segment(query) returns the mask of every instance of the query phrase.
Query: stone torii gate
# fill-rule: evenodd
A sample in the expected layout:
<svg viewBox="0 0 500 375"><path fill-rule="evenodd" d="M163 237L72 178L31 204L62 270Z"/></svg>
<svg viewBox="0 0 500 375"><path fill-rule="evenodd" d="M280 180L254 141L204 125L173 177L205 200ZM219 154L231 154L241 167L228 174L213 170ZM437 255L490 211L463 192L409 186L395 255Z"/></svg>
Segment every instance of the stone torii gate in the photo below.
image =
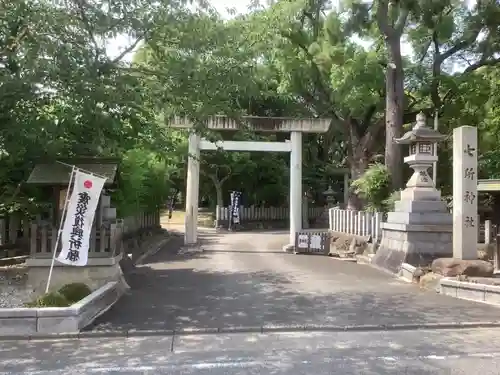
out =
<svg viewBox="0 0 500 375"><path fill-rule="evenodd" d="M290 152L290 243L288 247L294 245L295 239L295 233L301 230L302 212L302 133L324 133L329 129L331 119L302 119L274 117L265 117L243 116L242 121L245 127L257 132L287 132L291 133L290 139L285 142L245 141L221 141L216 144L202 138L192 131L189 136L189 148L186 195L185 199L186 207L184 243L189 247L197 244L197 229L199 190L199 167L200 150L215 150L219 148L230 151ZM225 131L236 131L242 128L241 123L224 116L214 116L207 121L206 125L207 129ZM194 126L187 118L175 118L170 125L174 128L182 128L189 129Z"/></svg>

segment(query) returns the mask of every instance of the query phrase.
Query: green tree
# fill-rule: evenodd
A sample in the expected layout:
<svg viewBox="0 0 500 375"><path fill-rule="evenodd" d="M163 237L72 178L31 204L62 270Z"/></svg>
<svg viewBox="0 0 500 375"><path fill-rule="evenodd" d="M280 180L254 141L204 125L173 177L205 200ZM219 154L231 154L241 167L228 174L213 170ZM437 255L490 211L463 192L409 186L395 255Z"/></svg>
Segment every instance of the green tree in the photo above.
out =
<svg viewBox="0 0 500 375"><path fill-rule="evenodd" d="M158 3L140 0L114 2L112 7L107 2L96 1L68 1L63 8L55 1L34 2L30 1L1 2L0 37L0 142L1 179L2 187L0 194L2 202L14 202L22 191L18 186L27 176L34 161L40 157L49 158L79 156L120 156L126 151L139 145L159 152L169 148L169 140L159 130L152 111L142 104L146 101L140 77L130 74L122 58L146 38L159 15L166 13L174 15L184 9L180 2ZM117 56L107 56L105 40L121 34L129 35L133 41Z"/></svg>

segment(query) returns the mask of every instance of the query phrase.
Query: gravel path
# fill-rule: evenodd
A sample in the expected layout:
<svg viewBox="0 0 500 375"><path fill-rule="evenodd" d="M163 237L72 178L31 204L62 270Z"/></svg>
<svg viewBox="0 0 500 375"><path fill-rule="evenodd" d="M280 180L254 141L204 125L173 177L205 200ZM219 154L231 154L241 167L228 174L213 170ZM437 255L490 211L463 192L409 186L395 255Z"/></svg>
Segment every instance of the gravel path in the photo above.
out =
<svg viewBox="0 0 500 375"><path fill-rule="evenodd" d="M30 301L31 293L23 288L21 288L14 286L4 285L0 285L0 308L10 308L23 307L26 302Z"/></svg>
<svg viewBox="0 0 500 375"><path fill-rule="evenodd" d="M23 267L8 266L0 268L0 308L10 308L23 307L25 303L31 301L31 290L27 290L24 286L26 279L26 269Z"/></svg>
<svg viewBox="0 0 500 375"><path fill-rule="evenodd" d="M277 250L287 242L287 235L282 232L252 233L233 233L217 234L208 231L204 235L207 250L203 253L176 255L168 251L161 251L127 277L132 290L125 296L107 313L99 318L92 330L133 329L142 330L188 328L213 328L241 326L323 324L344 325L436 323L440 322L492 321L500 319L500 309L482 304L455 299L420 290L414 285L408 284L370 267L321 256L287 254Z"/></svg>

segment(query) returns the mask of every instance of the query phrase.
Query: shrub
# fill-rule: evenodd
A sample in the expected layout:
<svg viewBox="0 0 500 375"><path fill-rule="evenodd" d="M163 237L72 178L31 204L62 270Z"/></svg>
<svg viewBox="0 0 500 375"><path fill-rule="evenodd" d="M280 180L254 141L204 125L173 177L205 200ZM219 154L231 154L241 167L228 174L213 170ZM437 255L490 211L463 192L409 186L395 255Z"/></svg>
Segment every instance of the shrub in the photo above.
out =
<svg viewBox="0 0 500 375"><path fill-rule="evenodd" d="M86 284L82 283L71 283L67 284L60 288L58 292L62 295L71 303L75 303L79 301L87 296L93 292Z"/></svg>
<svg viewBox="0 0 500 375"><path fill-rule="evenodd" d="M71 305L71 302L64 296L58 292L50 292L41 296L37 299L35 301L31 302L25 304L26 307L66 307Z"/></svg>
<svg viewBox="0 0 500 375"><path fill-rule="evenodd" d="M167 200L172 186L170 179L175 173L178 168L173 161L167 160L160 158L159 154L149 150L141 148L136 148L128 151L123 155L120 165L121 170L120 175L120 183L118 189L112 193L112 200L117 209L119 217L130 216L142 211L152 211Z"/></svg>
<svg viewBox="0 0 500 375"><path fill-rule="evenodd" d="M400 200L401 196L401 190L398 190L391 193L388 198L383 201L384 209L384 211L393 211L395 204L396 201Z"/></svg>
<svg viewBox="0 0 500 375"><path fill-rule="evenodd" d="M357 194L366 202L366 210L371 211L386 211L386 202L390 195L390 173L386 166L380 163L376 163L369 166L369 168L357 179L352 182L352 186L356 194Z"/></svg>

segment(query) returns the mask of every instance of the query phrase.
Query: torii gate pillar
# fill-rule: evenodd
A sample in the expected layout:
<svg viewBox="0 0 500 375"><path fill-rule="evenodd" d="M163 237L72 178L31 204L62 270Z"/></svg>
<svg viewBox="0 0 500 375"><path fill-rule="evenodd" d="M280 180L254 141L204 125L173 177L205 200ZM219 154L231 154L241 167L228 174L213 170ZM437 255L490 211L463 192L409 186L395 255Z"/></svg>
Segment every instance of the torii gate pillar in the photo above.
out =
<svg viewBox="0 0 500 375"><path fill-rule="evenodd" d="M302 132L293 131L291 133L290 172L290 198L289 202L290 210L289 208L290 224L290 235L289 244L294 244L295 240L295 233L299 232L302 228Z"/></svg>
<svg viewBox="0 0 500 375"><path fill-rule="evenodd" d="M199 179L200 167L199 163L200 153L200 136L194 133L189 134L188 155L188 159L185 203L186 207L185 218L184 245L188 245L197 244L197 221L198 213L199 191Z"/></svg>

